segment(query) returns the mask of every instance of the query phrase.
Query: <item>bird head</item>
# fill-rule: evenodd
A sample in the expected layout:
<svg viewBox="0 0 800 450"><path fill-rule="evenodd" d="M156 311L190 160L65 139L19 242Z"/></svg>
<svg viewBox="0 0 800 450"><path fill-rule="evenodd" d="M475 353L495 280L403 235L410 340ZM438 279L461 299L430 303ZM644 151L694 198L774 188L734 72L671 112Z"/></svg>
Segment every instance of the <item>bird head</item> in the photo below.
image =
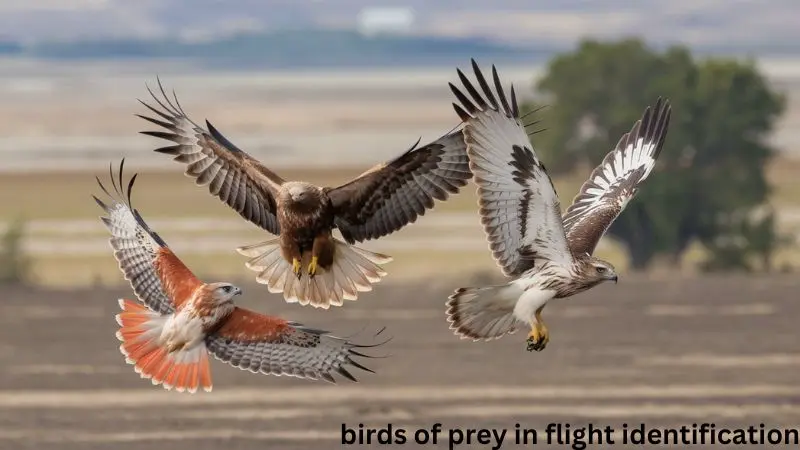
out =
<svg viewBox="0 0 800 450"><path fill-rule="evenodd" d="M304 182L289 182L284 185L283 189L284 199L295 204L311 204L318 201L318 193L319 189L315 186Z"/></svg>
<svg viewBox="0 0 800 450"><path fill-rule="evenodd" d="M614 266L610 263L596 258L591 258L587 270L587 278L598 284L605 281L614 281L616 284L618 280L618 275L615 270Z"/></svg>
<svg viewBox="0 0 800 450"><path fill-rule="evenodd" d="M233 297L242 293L242 289L230 283L224 282L219 282L217 283L213 283L208 286L211 288L212 297L218 305L224 303L231 301Z"/></svg>

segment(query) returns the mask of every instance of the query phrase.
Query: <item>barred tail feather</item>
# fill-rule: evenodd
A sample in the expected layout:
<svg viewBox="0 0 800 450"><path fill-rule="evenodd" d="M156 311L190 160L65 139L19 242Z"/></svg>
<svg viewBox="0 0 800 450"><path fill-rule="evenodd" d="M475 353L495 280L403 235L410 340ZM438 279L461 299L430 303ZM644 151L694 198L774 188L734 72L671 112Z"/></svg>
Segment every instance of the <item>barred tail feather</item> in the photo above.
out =
<svg viewBox="0 0 800 450"><path fill-rule="evenodd" d="M373 285L381 281L388 273L380 266L393 260L390 256L372 252L351 245L334 238L334 264L328 269L319 268L315 276L311 279L304 271L299 279L293 273L291 264L283 258L280 247L280 238L276 239L238 248L239 253L250 258L246 263L247 268L258 273L256 281L267 286L268 290L273 293L283 293L287 302L327 309L331 306L341 306L345 300L356 300L359 292L371 291ZM306 251L301 262L303 268L307 267L311 259L311 253Z"/></svg>
<svg viewBox="0 0 800 450"><path fill-rule="evenodd" d="M514 314L514 309L521 293L517 287L511 284L482 287L459 288L448 299L446 312L448 321L452 330L463 339L472 339L473 341L498 339L506 334L513 334L516 330L518 320Z"/></svg>
<svg viewBox="0 0 800 450"><path fill-rule="evenodd" d="M180 392L194 393L200 388L208 392L212 391L212 384L208 354L205 343L202 342L190 349L170 352L158 343L164 326L171 315L162 315L150 310L138 303L128 300L119 300L120 306L123 311L115 316L120 327L116 337L121 341L120 350L128 363L134 365L134 369L143 378L151 380L152 384L161 386L168 390L174 389Z"/></svg>

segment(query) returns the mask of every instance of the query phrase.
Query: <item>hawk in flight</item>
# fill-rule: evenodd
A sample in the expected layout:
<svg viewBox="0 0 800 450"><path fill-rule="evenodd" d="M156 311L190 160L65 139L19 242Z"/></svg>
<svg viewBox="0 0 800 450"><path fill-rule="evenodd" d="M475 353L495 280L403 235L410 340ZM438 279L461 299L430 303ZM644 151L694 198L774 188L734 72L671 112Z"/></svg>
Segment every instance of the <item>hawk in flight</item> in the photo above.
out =
<svg viewBox="0 0 800 450"><path fill-rule="evenodd" d="M533 151L520 115L513 85L508 100L493 65L492 73L496 96L473 59L472 64L480 92L461 71L457 72L464 89L449 84L460 104L453 103L455 110L464 123L463 130L471 169L478 189L481 220L494 258L504 274L515 279L504 285L457 289L447 303L448 320L457 335L475 340L492 340L515 331L521 322L532 327L527 342L529 351L545 349L550 335L540 313L550 299L570 297L606 281L617 281L617 273L611 264L592 255L599 240L637 192L638 187L651 173L665 141L671 114L670 103L659 98L653 108L647 107L642 116L593 171L563 216L557 194L544 166Z"/></svg>
<svg viewBox="0 0 800 450"><path fill-rule="evenodd" d="M353 381L357 381L345 366L352 366L372 372L353 358L369 356L359 352L361 348L374 346L359 345L300 324L235 306L232 299L243 292L240 288L226 282L206 283L197 278L171 250L160 236L150 229L138 212L131 207L131 192L136 176L132 177L124 189L122 160L117 180L111 172L111 184L116 195L112 195L98 178L101 188L111 200L107 203L93 197L107 215L101 219L112 235L110 242L120 268L141 303L123 299L119 301L122 312L115 316L120 327L116 335L121 342L120 350L140 375L165 388L194 393L200 388L210 392L212 385L208 354L235 367L257 373L280 375L335 382L332 374L336 372Z"/></svg>
<svg viewBox="0 0 800 450"><path fill-rule="evenodd" d="M250 258L245 266L258 273L256 279L274 293L283 292L286 301L324 308L343 305L343 300L355 300L360 292L370 291L386 274L381 265L391 261L391 257L357 248L351 244L385 236L413 222L434 206L434 200L443 201L466 185L471 177L464 141L460 130L421 147L413 146L393 160L377 165L351 181L337 187L321 187L302 181L285 180L229 141L206 120L205 128L190 120L173 93L172 101L159 83L161 97L149 92L158 107L140 102L157 116L138 116L161 127L162 131L145 131L141 133L167 140L174 144L156 150L186 165L185 174L240 214L245 219L279 237L261 243L237 248L238 252ZM332 237L333 228L339 228L346 243Z"/></svg>

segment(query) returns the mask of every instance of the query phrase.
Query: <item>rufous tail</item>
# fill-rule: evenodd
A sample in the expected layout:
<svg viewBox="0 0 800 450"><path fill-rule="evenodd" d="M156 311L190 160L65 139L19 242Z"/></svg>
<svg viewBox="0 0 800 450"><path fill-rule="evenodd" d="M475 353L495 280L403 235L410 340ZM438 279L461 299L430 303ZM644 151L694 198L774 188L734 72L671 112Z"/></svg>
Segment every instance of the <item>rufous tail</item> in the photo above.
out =
<svg viewBox="0 0 800 450"><path fill-rule="evenodd" d="M359 292L367 292L372 290L372 285L379 282L388 273L380 266L393 260L390 256L372 252L351 245L334 238L334 263L329 269L319 268L317 274L312 278L303 271L299 280L292 270L292 265L283 258L278 238L264 242L238 248L239 253L250 258L246 263L246 267L258 273L256 281L267 286L268 290L273 293L283 292L285 300L290 303L297 303L327 309L331 306L341 306L344 300L356 300ZM302 268L308 267L312 255L308 252L303 255Z"/></svg>
<svg viewBox="0 0 800 450"><path fill-rule="evenodd" d="M160 343L162 331L171 315L160 315L137 302L122 299L118 301L123 311L115 316L120 328L116 334L121 343L120 350L128 363L134 365L135 370L143 378L150 379L154 385L160 385L168 390L174 389L180 392L194 393L200 388L208 392L212 391L212 382L208 354L203 342L191 348L170 351Z"/></svg>

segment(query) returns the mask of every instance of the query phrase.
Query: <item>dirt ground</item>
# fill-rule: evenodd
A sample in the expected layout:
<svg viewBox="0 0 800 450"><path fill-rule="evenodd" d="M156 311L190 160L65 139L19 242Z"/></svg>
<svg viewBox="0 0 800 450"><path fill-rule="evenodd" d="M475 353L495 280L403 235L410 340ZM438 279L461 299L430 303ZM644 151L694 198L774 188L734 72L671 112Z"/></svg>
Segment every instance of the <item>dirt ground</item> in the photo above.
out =
<svg viewBox="0 0 800 450"><path fill-rule="evenodd" d="M359 383L342 380L337 385L250 374L214 361L215 392L190 395L163 391L138 377L122 358L115 335L116 298L129 294L127 289L64 291L5 289L0 307L0 449L174 449L341 449L342 425L405 428L411 443L387 445L374 443L359 448L448 448L448 430L475 428L510 430L501 448L560 448L547 445L545 430L549 423L614 427L615 447L621 447L622 425L660 427L713 423L718 427L796 427L800 420L800 369L798 279L791 277L733 277L651 280L629 276L616 285L603 285L572 299L552 302L544 312L553 340L542 353L526 353L524 331L487 344L459 340L447 329L442 306L450 290L475 278L384 285L339 309L323 311L291 305L257 285L246 285L242 304L344 335L358 333L354 339L371 342L371 332L384 325L394 340L372 353L389 357L366 361L376 374L357 372ZM436 445L413 444L413 432L439 422L445 430ZM538 430L537 445L516 446L513 434L516 426ZM494 448L497 444L465 443L453 448Z"/></svg>

